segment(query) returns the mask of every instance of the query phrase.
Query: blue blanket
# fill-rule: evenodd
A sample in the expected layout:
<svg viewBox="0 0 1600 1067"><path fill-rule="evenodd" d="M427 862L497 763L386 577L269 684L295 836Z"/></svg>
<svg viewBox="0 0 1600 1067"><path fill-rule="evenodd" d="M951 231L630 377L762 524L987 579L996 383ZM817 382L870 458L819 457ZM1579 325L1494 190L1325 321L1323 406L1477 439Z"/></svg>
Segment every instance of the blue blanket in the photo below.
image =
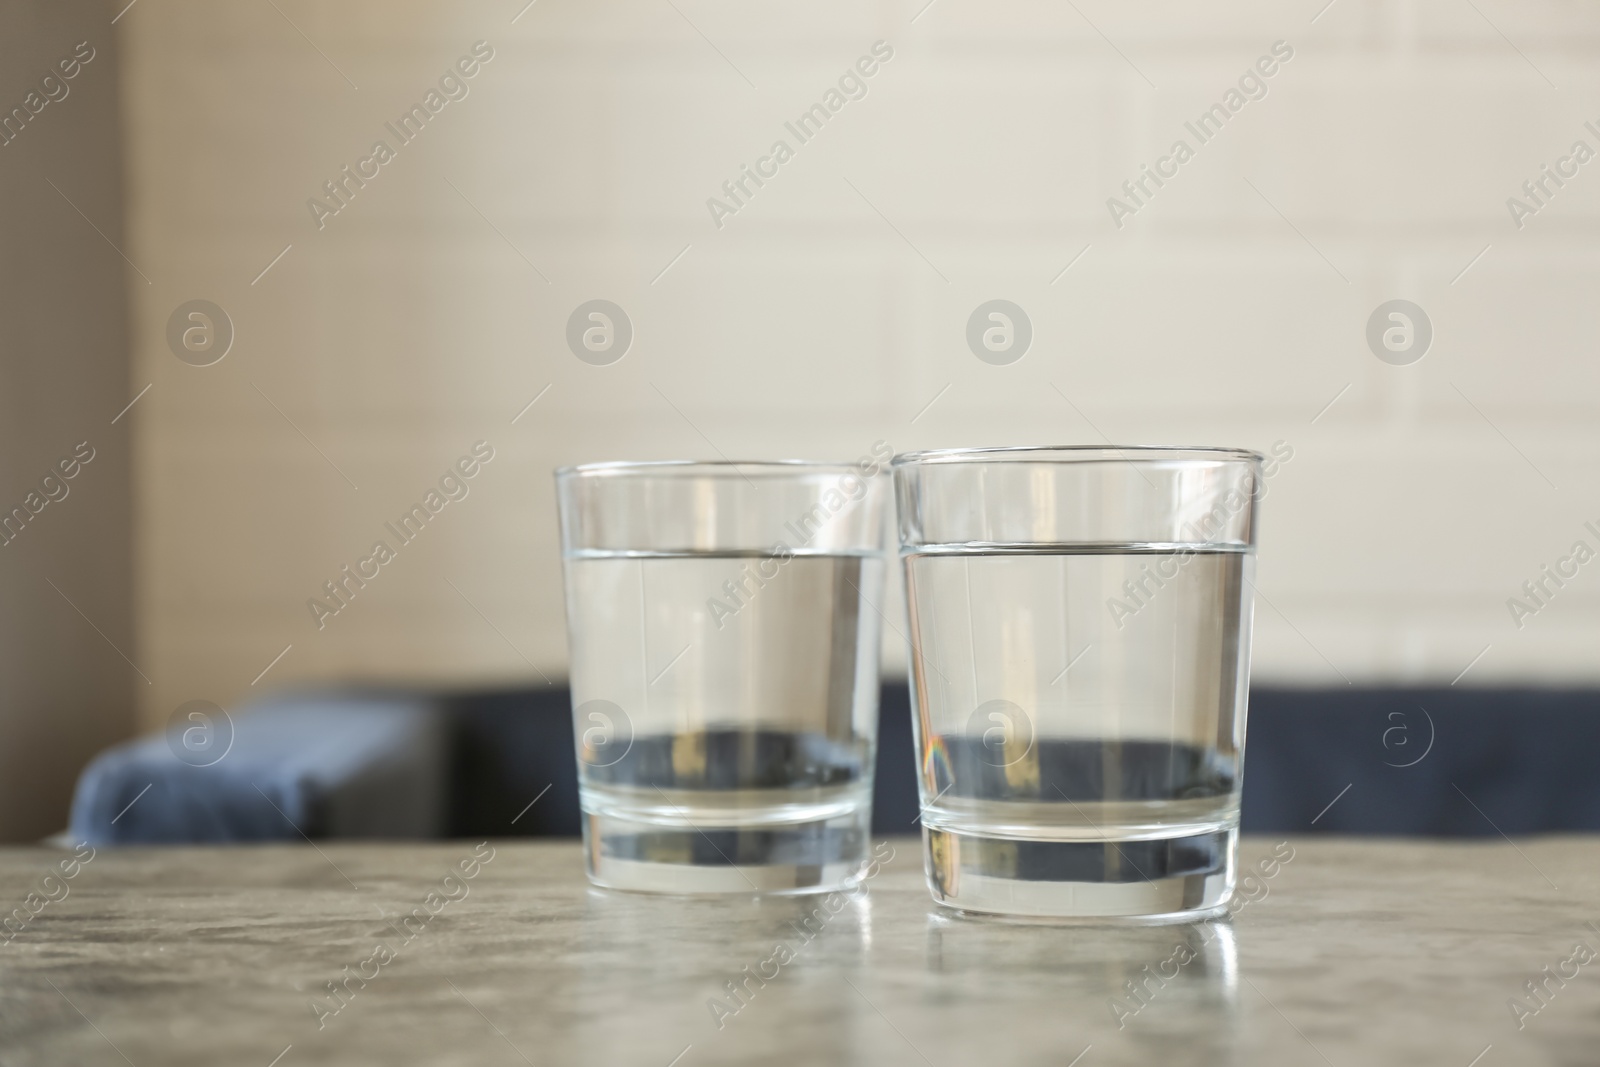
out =
<svg viewBox="0 0 1600 1067"><path fill-rule="evenodd" d="M445 794L450 748L441 704L424 696L349 693L285 695L203 723L182 721L168 733L124 743L100 754L79 777L72 810L71 835L92 844L235 842L364 837L431 838L445 831Z"/></svg>

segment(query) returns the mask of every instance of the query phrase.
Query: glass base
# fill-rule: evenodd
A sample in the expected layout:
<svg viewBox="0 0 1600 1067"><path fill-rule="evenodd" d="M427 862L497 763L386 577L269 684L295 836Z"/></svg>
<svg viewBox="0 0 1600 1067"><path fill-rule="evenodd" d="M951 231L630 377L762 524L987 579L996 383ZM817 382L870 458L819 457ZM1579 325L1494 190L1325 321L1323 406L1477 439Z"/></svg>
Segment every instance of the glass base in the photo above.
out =
<svg viewBox="0 0 1600 1067"><path fill-rule="evenodd" d="M1147 923L1194 921L1222 913L1233 891L1237 827L1175 838L1084 842L1007 838L923 828L925 868L930 890L936 903L963 913L1026 920L1133 921Z"/></svg>
<svg viewBox="0 0 1600 1067"><path fill-rule="evenodd" d="M856 885L869 861L869 811L859 810L816 821L760 826L676 826L590 812L583 814L586 869L590 880L598 886L627 891L683 895L828 893Z"/></svg>

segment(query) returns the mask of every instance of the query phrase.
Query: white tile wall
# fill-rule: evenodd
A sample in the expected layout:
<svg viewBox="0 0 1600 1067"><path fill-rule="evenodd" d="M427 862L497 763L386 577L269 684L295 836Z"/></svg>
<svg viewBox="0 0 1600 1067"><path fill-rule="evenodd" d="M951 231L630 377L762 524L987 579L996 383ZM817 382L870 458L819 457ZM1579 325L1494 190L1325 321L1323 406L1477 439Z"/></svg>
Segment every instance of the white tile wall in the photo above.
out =
<svg viewBox="0 0 1600 1067"><path fill-rule="evenodd" d="M151 674L147 722L186 699L234 700L285 645L294 646L259 684L374 676L471 683L561 677L565 652L550 470L561 462L712 454L855 456L883 437L898 447L1031 442L1196 442L1295 447L1265 506L1255 672L1275 682L1449 681L1489 645L1464 681L1595 681L1600 572L1585 573L1518 632L1504 600L1600 516L1596 283L1600 277L1600 160L1588 166L1519 232L1504 199L1600 121L1600 10L1571 2L1382 2L1192 5L890 3L762 7L707 0L542 1L453 4L281 1L281 10L174 1L136 6L124 19L132 255L156 281L136 292L136 384L156 383L137 411L141 656ZM401 558L319 633L304 602L478 438L493 441L498 458ZM494 61L320 233L304 204L479 38L494 44ZM880 37L896 50L868 87L718 231L704 203ZM1104 203L1281 38L1296 57L1119 231ZM189 297L215 299L236 321L235 350L213 368L187 367L164 348L165 317ZM579 363L561 340L567 314L597 295L624 305L638 333L628 358L609 368ZM963 323L978 302L1000 295L1029 310L1035 348L1012 367L982 365L964 348ZM1392 296L1427 307L1437 338L1422 363L1391 368L1365 348L1366 316Z"/></svg>

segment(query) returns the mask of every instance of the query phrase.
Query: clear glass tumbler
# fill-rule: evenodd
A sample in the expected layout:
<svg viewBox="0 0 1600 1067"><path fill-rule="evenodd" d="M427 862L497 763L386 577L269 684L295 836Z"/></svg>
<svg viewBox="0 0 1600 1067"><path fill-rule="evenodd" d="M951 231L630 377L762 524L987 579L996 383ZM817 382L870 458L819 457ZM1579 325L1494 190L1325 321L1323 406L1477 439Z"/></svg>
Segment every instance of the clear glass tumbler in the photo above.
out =
<svg viewBox="0 0 1600 1067"><path fill-rule="evenodd" d="M881 457L853 465L792 461L741 463L605 463L556 471L562 533L572 693L587 869L593 882L613 888L676 893L824 892L853 884L866 864L877 731L881 593L886 569L885 530L889 491Z"/></svg>
<svg viewBox="0 0 1600 1067"><path fill-rule="evenodd" d="M1263 457L1237 449L1054 447L945 450L898 455L893 461L910 621L912 681L927 879L936 902L963 911L1033 917L1187 920L1222 911L1233 891L1249 666L1255 517Z"/></svg>

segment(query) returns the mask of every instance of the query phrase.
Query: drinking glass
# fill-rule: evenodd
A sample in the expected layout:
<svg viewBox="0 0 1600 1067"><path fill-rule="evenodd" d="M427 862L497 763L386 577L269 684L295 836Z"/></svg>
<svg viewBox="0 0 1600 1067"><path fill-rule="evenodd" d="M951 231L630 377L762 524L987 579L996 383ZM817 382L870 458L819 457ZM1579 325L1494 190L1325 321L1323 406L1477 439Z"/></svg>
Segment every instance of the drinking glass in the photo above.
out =
<svg viewBox="0 0 1600 1067"><path fill-rule="evenodd" d="M679 893L826 892L854 883L866 863L877 730L880 599L884 579L888 476L882 472L882 456L852 465L790 461L742 463L663 462L590 464L556 471L563 548L570 669L586 862L591 881L612 888Z"/></svg>
<svg viewBox="0 0 1600 1067"><path fill-rule="evenodd" d="M927 879L936 902L960 911L1030 917L1186 920L1222 912L1233 889L1246 717L1256 510L1263 457L1251 451L1219 448L1074 447L947 449L899 455L893 461L910 623L911 671Z"/></svg>

